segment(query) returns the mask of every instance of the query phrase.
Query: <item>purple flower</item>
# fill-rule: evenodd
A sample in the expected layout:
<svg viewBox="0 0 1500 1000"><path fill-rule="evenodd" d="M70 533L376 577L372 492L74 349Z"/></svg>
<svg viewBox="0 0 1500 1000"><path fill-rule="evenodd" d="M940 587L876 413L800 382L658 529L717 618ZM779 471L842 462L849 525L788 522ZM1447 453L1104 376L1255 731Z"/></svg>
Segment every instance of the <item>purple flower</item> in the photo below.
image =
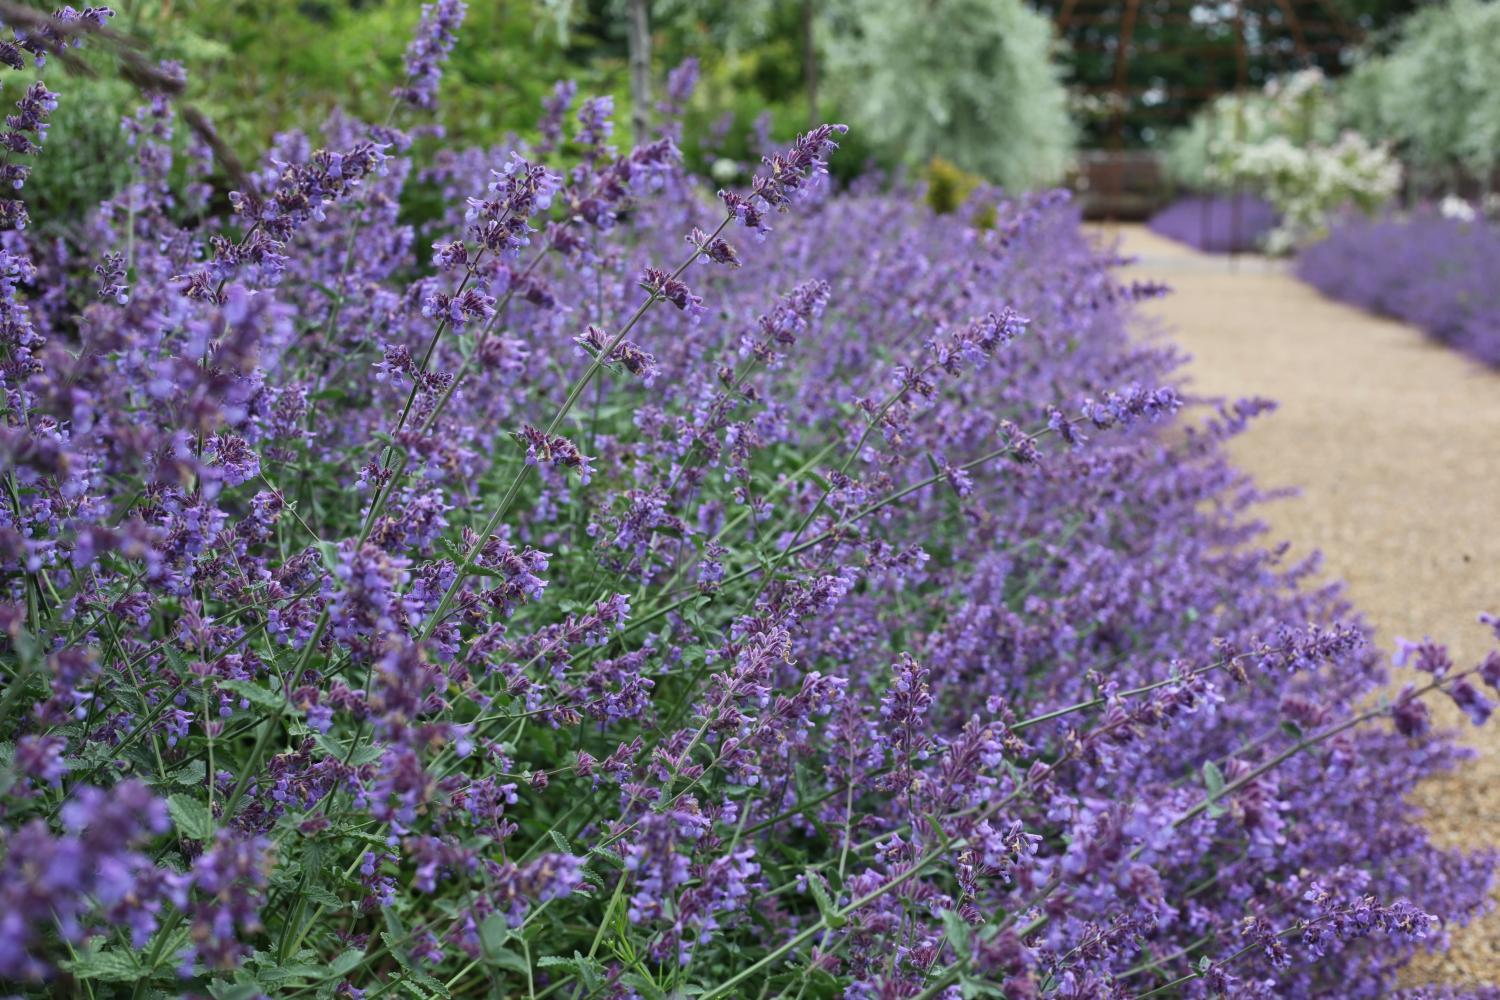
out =
<svg viewBox="0 0 1500 1000"><path fill-rule="evenodd" d="M437 0L423 5L419 26L405 53L406 83L392 92L394 97L408 105L425 110L435 109L443 65L447 60L457 40L457 32L467 13L467 4L462 0Z"/></svg>

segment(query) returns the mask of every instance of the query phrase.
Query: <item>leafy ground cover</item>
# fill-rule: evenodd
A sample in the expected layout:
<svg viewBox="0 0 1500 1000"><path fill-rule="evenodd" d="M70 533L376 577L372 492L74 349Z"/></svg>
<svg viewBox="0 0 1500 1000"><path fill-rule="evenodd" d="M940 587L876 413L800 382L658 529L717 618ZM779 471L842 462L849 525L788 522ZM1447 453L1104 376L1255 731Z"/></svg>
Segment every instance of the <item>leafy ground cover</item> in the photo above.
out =
<svg viewBox="0 0 1500 1000"><path fill-rule="evenodd" d="M1337 225L1326 239L1307 248L1298 258L1297 275L1332 297L1412 323L1437 339L1489 365L1500 365L1500 232L1494 223L1471 211L1462 219L1448 216L1430 206L1402 215L1388 215L1379 219L1347 218Z"/></svg>
<svg viewBox="0 0 1500 1000"><path fill-rule="evenodd" d="M1178 198L1151 218L1148 224L1152 231L1205 252L1214 253L1235 253L1254 252L1260 249L1266 237L1276 226L1278 217L1273 207L1263 199L1246 194L1235 196L1201 195Z"/></svg>
<svg viewBox="0 0 1500 1000"><path fill-rule="evenodd" d="M1257 541L1256 487L1226 461L1222 444L1269 404L1254 399L1183 413L1173 348L1131 336L1132 303L1162 288L1118 283L1062 194L976 197L968 211L939 216L903 193L832 192L822 172L844 129L825 125L766 158L750 186L712 196L680 168L669 102L656 140L617 152L610 104L559 85L528 148L446 149L417 163L408 136L430 109L464 6L430 6L386 124L332 117L319 136L284 134L220 214L206 182L171 195L173 104L159 94L130 119L135 183L76 223L74 238L27 242L22 202L5 202L3 571L5 789L0 864L0 977L33 995L419 996L1381 996L1406 958L1483 905L1494 859L1432 846L1404 794L1463 755L1429 725L1422 697L1446 694L1483 722L1500 655L1460 670L1432 643L1405 653L1427 680L1383 701L1384 666L1341 596ZM34 86L9 122L9 178L17 183L57 96ZM438 193L447 207L430 231L415 231L397 211L408 184ZM20 47L62 47L75 35L69 20ZM206 169L198 148L177 169Z"/></svg>

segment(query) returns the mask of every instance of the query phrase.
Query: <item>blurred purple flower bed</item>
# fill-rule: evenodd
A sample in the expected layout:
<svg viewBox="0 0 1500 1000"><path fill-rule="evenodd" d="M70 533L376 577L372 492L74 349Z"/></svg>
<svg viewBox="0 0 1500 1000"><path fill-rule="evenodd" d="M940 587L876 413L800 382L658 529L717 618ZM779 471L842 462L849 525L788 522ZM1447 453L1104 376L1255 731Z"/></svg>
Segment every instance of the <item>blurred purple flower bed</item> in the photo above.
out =
<svg viewBox="0 0 1500 1000"><path fill-rule="evenodd" d="M1265 237L1277 224L1278 216L1274 208L1265 200L1250 194L1234 195L1197 195L1178 198L1151 218L1147 225L1151 231L1208 253L1241 253L1257 251Z"/></svg>
<svg viewBox="0 0 1500 1000"><path fill-rule="evenodd" d="M1349 216L1336 224L1327 238L1305 249L1297 259L1296 274L1328 296L1419 326L1432 337L1490 366L1500 366L1500 225L1481 217L1468 221L1446 217L1435 208L1426 205L1406 215L1388 215L1377 219Z"/></svg>
<svg viewBox="0 0 1500 1000"><path fill-rule="evenodd" d="M1228 462L1225 444L1271 404L1257 398L1184 407L1173 346L1138 336L1136 302L1161 288L1120 283L1064 194L981 195L966 211L938 217L904 191L832 190L824 167L846 129L826 124L745 166L745 184L718 193L682 169L677 122L695 82L691 63L671 75L653 136L617 149L612 102L561 83L539 114L538 141L459 149L418 140L465 8L449 0L428 7L387 125L336 115L314 133L285 133L225 198L216 199L213 150L181 142L172 100L152 93L124 124L135 141L134 184L87 215L43 231L18 197L2 202L0 498L0 981L24 995L271 997L874 998L1381 997L1410 957L1485 906L1495 858L1434 845L1406 795L1466 754L1430 721L1424 697L1447 697L1484 723L1500 657L1460 666L1430 641L1402 648L1421 680L1390 695L1386 664L1339 590L1262 538L1258 487ZM19 191L58 95L35 83L8 122L9 178ZM401 211L413 189L442 206L420 223Z"/></svg>

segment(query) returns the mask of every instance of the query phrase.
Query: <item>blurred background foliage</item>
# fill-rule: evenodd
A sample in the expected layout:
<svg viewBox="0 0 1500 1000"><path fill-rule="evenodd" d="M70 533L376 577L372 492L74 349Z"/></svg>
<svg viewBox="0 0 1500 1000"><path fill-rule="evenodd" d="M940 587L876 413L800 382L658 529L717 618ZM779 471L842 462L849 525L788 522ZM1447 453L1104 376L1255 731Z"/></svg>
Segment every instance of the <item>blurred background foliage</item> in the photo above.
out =
<svg viewBox="0 0 1500 1000"><path fill-rule="evenodd" d="M657 94L668 71L688 56L699 60L703 75L684 122L682 147L691 167L729 181L732 165L754 162L768 144L783 142L813 119L847 121L852 129L835 168L847 179L854 173L908 171L915 177L937 156L942 168L1015 189L1060 181L1076 145L1101 142L1101 119L1066 88L1107 52L1071 51L1051 34L1055 3L1021 0L650 0L652 74ZM421 6L419 0L117 0L116 29L139 40L149 58L179 60L188 74L186 98L203 110L244 162L254 164L275 133L292 128L313 129L336 106L372 122L384 119ZM577 81L581 95L612 93L618 100L621 142L628 142L629 81L626 0L471 0L468 19L443 85L441 120L450 142L491 144L510 134L533 138L542 100L562 78ZM119 122L140 100L110 69L108 52L88 56L99 72L93 79L49 66L48 82L65 95L30 194L37 217L79 217L84 207L120 189L128 161ZM1349 112L1390 130L1416 118L1392 89L1412 87L1432 68L1415 57L1351 77ZM1380 49L1393 50L1404 37L1395 25L1417 5L1414 0L1329 0ZM1178 54L1150 71L1165 78L1212 84L1233 65ZM1144 15L1136 27L1136 45L1164 47L1181 32L1218 30ZM1335 77L1345 68L1334 58L1324 71ZM1497 147L1490 132L1480 132L1485 148ZM1442 40L1424 58L1440 59Z"/></svg>

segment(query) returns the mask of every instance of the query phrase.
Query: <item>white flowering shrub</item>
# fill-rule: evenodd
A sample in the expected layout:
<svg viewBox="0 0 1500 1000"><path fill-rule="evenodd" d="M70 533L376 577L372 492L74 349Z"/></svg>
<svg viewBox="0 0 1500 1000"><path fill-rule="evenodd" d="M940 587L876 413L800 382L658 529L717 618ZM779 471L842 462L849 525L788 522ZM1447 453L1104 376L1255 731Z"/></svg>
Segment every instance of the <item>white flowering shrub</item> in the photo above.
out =
<svg viewBox="0 0 1500 1000"><path fill-rule="evenodd" d="M1354 131L1347 131L1331 144L1297 145L1279 135L1259 143L1229 143L1211 168L1225 180L1238 180L1262 193L1281 214L1281 222L1267 237L1266 250L1280 254L1326 233L1326 220L1333 211L1352 205L1369 214L1393 197L1401 185L1401 167L1385 147L1373 144Z"/></svg>
<svg viewBox="0 0 1500 1000"><path fill-rule="evenodd" d="M1401 186L1401 166L1387 148L1342 125L1337 95L1321 72L1311 68L1274 81L1251 95L1222 97L1199 114L1191 125L1170 143L1165 157L1169 175L1182 184L1199 189L1222 190L1237 187L1261 194L1277 209L1282 221L1267 237L1266 249L1280 254L1323 234L1330 213L1350 205L1372 212L1393 197Z"/></svg>

